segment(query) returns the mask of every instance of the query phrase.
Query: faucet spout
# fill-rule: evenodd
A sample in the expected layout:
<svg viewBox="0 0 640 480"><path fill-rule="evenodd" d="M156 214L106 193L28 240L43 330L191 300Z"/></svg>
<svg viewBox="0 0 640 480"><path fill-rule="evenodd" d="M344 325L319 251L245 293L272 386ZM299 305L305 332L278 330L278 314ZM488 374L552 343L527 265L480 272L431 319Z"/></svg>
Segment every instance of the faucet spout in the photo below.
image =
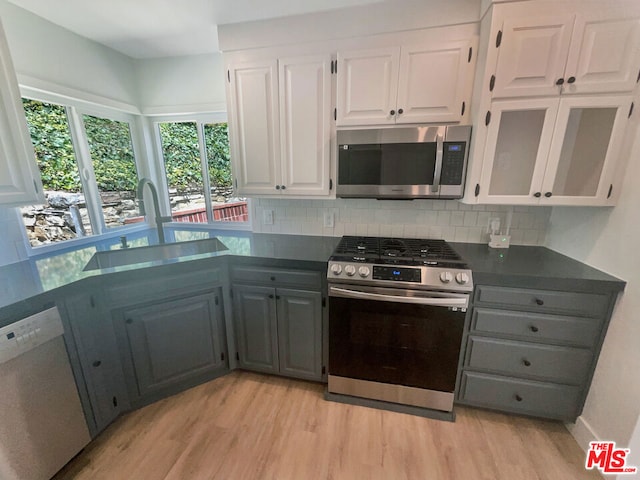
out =
<svg viewBox="0 0 640 480"><path fill-rule="evenodd" d="M141 215L145 216L145 220L147 215L143 195L145 185L148 185L152 196L155 220L159 241L162 244L166 243L163 228L163 223L172 221L171 216L165 217L162 216L160 211L157 188L149 178L141 178L137 187L137 194L136 196L139 203L139 208Z"/></svg>

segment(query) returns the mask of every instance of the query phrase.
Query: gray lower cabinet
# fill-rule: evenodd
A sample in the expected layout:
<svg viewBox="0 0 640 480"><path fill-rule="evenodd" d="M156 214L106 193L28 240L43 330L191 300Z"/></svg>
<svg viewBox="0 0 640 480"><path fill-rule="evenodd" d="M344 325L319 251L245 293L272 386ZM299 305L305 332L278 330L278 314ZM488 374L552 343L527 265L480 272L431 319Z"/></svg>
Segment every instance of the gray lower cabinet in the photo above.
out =
<svg viewBox="0 0 640 480"><path fill-rule="evenodd" d="M71 330L76 347L82 376L91 408L86 417L93 437L108 425L118 416L129 408L124 375L117 348L115 334L112 323L101 307L100 296L97 292L71 294L65 297L60 309L66 323Z"/></svg>
<svg viewBox="0 0 640 480"><path fill-rule="evenodd" d="M323 311L320 273L316 272L293 271L269 270L262 268L256 269L253 276L250 268L242 267L236 271L232 270L232 279L245 281L252 278L257 282L278 284L278 278L282 278L284 283L298 281L304 286L318 288L313 290L239 283L232 283L234 315L239 366L245 369L313 380L322 380L322 337Z"/></svg>
<svg viewBox="0 0 640 480"><path fill-rule="evenodd" d="M123 309L118 312L115 320L119 325L123 360L133 375L128 375L129 395L134 406L143 405L220 375L228 370L226 353L221 288L207 293L153 302Z"/></svg>
<svg viewBox="0 0 640 480"><path fill-rule="evenodd" d="M574 421L581 412L589 386L615 298L615 294L551 291L521 288L479 285L474 292L473 305L468 316L463 341L464 351L461 360L457 398L458 403L547 418Z"/></svg>

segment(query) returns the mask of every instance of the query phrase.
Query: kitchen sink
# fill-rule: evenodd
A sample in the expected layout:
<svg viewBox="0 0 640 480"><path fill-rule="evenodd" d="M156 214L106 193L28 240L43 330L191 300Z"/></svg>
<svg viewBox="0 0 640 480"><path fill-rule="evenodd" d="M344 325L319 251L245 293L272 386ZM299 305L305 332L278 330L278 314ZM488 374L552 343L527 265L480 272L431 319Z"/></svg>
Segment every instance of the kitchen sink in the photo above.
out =
<svg viewBox="0 0 640 480"><path fill-rule="evenodd" d="M92 257L84 268L84 271L129 265L156 261L177 259L181 257L224 251L229 249L215 237L209 239L197 240L140 247L96 252Z"/></svg>

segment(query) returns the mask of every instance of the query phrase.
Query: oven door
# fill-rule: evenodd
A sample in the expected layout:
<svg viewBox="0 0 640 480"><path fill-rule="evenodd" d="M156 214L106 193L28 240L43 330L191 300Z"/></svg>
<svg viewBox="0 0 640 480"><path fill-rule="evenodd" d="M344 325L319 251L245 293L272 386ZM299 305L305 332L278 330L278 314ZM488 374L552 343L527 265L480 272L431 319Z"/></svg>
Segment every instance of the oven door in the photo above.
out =
<svg viewBox="0 0 640 480"><path fill-rule="evenodd" d="M446 293L335 284L329 287L329 375L385 384L391 384L450 393L454 393L465 316L469 300L469 294Z"/></svg>

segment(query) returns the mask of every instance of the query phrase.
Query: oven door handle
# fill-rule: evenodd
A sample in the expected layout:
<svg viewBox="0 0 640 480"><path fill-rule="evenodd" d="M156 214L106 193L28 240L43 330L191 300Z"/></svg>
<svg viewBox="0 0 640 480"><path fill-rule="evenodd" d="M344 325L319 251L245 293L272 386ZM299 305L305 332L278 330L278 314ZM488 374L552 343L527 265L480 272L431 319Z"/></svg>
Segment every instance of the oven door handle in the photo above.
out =
<svg viewBox="0 0 640 480"><path fill-rule="evenodd" d="M329 287L329 295L338 297L379 301L388 301L392 302L435 306L452 307L461 307L466 308L468 305L468 297L448 297L444 298L424 297L416 297L389 295L359 291L336 287Z"/></svg>

